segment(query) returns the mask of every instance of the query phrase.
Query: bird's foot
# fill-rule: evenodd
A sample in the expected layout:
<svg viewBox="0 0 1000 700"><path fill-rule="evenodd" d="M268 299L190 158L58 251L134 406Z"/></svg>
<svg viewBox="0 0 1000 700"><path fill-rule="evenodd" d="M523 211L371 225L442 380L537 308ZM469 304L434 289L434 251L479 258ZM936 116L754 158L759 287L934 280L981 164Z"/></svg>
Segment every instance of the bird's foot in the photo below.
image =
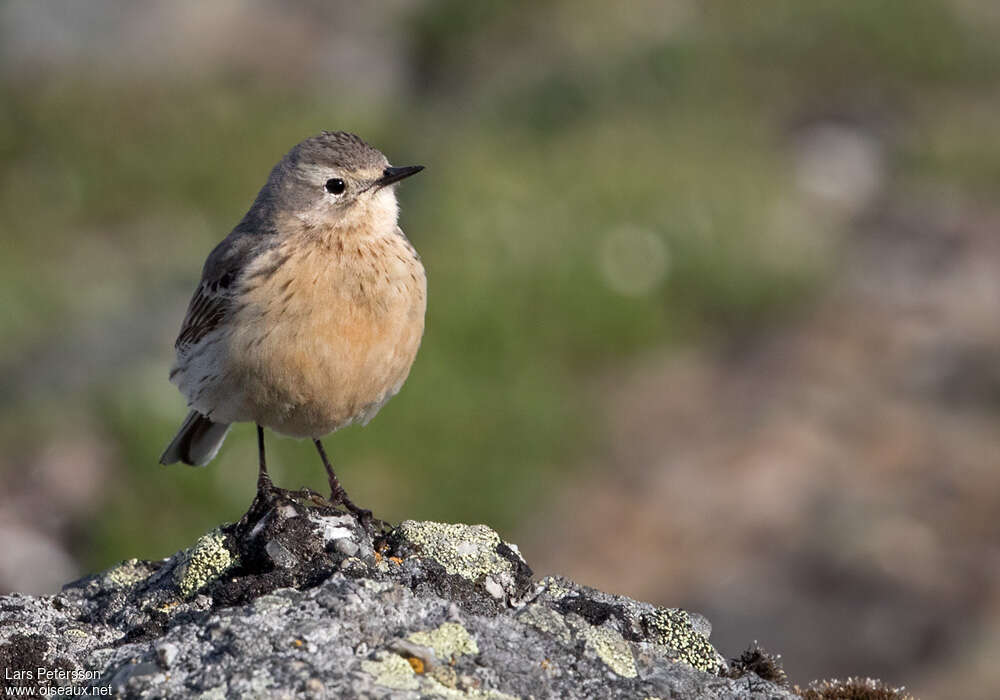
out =
<svg viewBox="0 0 1000 700"><path fill-rule="evenodd" d="M258 479L256 495L254 501L254 507L270 507L280 498L293 501L306 502L318 506L329 506L334 505L317 492L307 487L303 487L297 490L290 490L275 486L268 475L264 474Z"/></svg>
<svg viewBox="0 0 1000 700"><path fill-rule="evenodd" d="M341 487L332 489L328 501L335 506L340 505L347 509L366 530L374 530L377 522L378 527L382 527L386 524L382 521L374 518L371 510L362 508L352 502L344 489Z"/></svg>
<svg viewBox="0 0 1000 700"><path fill-rule="evenodd" d="M303 487L293 493L299 499L310 503L316 506L327 507L333 505L329 500L325 498L319 493L308 487Z"/></svg>

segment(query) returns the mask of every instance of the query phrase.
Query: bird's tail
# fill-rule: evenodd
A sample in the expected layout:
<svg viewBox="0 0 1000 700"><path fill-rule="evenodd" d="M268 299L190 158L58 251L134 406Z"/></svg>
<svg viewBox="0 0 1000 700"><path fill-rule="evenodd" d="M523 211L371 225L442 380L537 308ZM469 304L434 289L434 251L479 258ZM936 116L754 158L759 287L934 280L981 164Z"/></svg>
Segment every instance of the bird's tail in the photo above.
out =
<svg viewBox="0 0 1000 700"><path fill-rule="evenodd" d="M221 446L229 430L229 424L216 423L196 411L191 411L188 415L177 434L160 457L159 464L168 465L179 461L192 466L203 466L213 459Z"/></svg>

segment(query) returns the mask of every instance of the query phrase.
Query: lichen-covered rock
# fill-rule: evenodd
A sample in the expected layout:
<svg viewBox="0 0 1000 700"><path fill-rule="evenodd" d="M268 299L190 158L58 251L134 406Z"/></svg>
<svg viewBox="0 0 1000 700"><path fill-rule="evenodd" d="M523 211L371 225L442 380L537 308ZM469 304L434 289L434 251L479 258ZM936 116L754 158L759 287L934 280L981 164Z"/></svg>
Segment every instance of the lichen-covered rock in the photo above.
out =
<svg viewBox="0 0 1000 700"><path fill-rule="evenodd" d="M503 542L497 533L484 525L447 524L431 522L405 521L380 541L380 572L405 583L415 590L432 592L447 597L467 611L482 614L497 614L506 609L519 605L532 590L532 572L521 556L516 546Z"/></svg>
<svg viewBox="0 0 1000 700"><path fill-rule="evenodd" d="M489 698L794 698L789 690L750 674L737 680L727 677L725 663L708 641L709 625L699 616L607 594L556 577L535 581L517 549L487 527L407 521L389 532L373 533L310 494L281 493L269 500L257 500L241 521L204 535L191 548L160 562L128 561L105 572L68 584L59 595L42 598L13 595L0 598L0 666L10 669L53 669L50 679L2 679L5 684L102 688L126 697Z"/></svg>

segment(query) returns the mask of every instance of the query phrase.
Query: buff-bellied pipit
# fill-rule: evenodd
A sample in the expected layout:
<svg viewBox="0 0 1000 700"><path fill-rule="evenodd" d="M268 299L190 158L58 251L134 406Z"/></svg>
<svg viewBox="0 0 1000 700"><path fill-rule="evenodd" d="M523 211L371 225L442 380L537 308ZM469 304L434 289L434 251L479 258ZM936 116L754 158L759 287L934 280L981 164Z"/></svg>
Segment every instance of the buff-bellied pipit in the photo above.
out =
<svg viewBox="0 0 1000 700"><path fill-rule="evenodd" d="M369 515L350 502L327 457L319 438L347 425L368 422L405 382L423 336L427 281L419 256L397 224L398 207L393 184L422 170L422 166L392 167L382 153L353 134L325 131L296 145L279 161L240 224L209 254L176 343L176 362L169 375L192 409L159 462L204 465L216 455L232 422L254 422L257 426L259 457L258 493L273 489L266 469L263 428L314 441L327 473L333 500L359 515Z"/></svg>

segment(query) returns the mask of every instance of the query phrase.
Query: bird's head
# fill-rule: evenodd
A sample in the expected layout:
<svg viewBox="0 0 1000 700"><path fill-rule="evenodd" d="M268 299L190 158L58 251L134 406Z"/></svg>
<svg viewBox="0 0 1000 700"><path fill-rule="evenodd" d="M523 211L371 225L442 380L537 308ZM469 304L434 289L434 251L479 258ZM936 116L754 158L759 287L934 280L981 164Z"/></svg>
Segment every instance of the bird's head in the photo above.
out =
<svg viewBox="0 0 1000 700"><path fill-rule="evenodd" d="M398 215L398 206L394 190L395 183L422 170L423 166L391 166L386 156L357 136L349 133L324 131L297 144L274 169L258 201L265 193L269 204L285 215L291 215L309 227L326 230L332 229L382 232L394 230Z"/></svg>

